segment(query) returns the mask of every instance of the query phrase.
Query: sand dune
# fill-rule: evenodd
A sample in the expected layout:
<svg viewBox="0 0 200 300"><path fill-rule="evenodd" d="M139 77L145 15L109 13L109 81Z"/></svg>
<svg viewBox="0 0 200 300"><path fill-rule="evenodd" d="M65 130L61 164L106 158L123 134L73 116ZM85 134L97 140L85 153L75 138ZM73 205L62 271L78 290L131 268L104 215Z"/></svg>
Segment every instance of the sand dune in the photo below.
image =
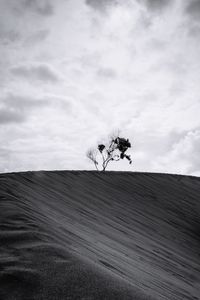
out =
<svg viewBox="0 0 200 300"><path fill-rule="evenodd" d="M196 300L200 298L200 178L195 177L158 174L123 172L63 171L46 172L42 171L7 174L0 174L0 299L4 300L39 299L98 299L139 299Z"/></svg>

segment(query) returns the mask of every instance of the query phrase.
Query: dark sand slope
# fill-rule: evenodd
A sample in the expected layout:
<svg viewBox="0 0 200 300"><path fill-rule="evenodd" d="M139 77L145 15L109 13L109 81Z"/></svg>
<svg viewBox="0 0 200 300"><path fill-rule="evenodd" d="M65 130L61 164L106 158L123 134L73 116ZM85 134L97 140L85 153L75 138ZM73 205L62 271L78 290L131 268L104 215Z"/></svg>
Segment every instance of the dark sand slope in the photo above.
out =
<svg viewBox="0 0 200 300"><path fill-rule="evenodd" d="M58 172L31 172L0 175L0 299L27 299L82 299L86 300L111 299L151 299L185 300L196 300L200 298L200 179L196 177L155 174L130 173L126 172L107 172L103 173L80 171L62 171Z"/></svg>

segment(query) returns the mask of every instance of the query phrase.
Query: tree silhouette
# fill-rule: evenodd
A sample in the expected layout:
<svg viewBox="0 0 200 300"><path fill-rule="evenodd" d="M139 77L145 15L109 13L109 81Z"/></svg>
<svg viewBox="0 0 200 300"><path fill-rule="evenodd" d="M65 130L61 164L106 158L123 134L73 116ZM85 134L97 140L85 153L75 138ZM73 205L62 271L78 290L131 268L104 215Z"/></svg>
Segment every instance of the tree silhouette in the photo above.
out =
<svg viewBox="0 0 200 300"><path fill-rule="evenodd" d="M100 171L99 165L101 160L101 163L102 171L105 171L110 161L118 161L125 158L129 161L130 165L132 163L131 156L126 154L125 152L130 148L131 148L131 144L128 139L122 138L118 136L112 135L109 139L107 146L103 144L98 144L98 147L94 149L89 149L86 154L89 159L94 163L96 169Z"/></svg>

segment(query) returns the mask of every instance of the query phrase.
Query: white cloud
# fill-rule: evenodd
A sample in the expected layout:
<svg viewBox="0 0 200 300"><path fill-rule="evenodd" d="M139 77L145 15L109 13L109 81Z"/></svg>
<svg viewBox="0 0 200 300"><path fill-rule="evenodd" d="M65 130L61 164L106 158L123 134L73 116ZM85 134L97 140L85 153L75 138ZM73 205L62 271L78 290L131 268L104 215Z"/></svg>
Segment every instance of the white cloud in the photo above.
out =
<svg viewBox="0 0 200 300"><path fill-rule="evenodd" d="M85 0L86 4L90 6L94 9L101 12L103 11L104 13L106 9L109 8L110 8L110 6L118 4L118 1L116 0L100 0L102 1L94 0Z"/></svg>
<svg viewBox="0 0 200 300"><path fill-rule="evenodd" d="M43 65L33 66L21 66L13 67L11 70L12 73L16 76L21 77L26 80L32 80L30 81L37 80L45 82L49 82L53 83L58 81L59 79L56 73L47 65L41 64Z"/></svg>
<svg viewBox="0 0 200 300"><path fill-rule="evenodd" d="M167 172L187 174L195 174L199 173L200 169L200 162L199 158L200 148L200 129L195 129L197 130L190 131L177 141L172 144L171 149L168 153L164 153L163 156L158 157L156 161L153 164L156 170L161 170L162 172L164 168Z"/></svg>
<svg viewBox="0 0 200 300"><path fill-rule="evenodd" d="M192 17L196 19L198 20L196 21L199 21L200 13L200 1L198 0L192 0L189 2L188 3L186 7L186 12Z"/></svg>
<svg viewBox="0 0 200 300"><path fill-rule="evenodd" d="M13 1L8 0L9 4L11 4L12 9L18 14L21 14L25 12L31 13L35 13L44 17L49 16L51 16L54 12L54 8L50 0L20 0L16 3L13 3Z"/></svg>
<svg viewBox="0 0 200 300"><path fill-rule="evenodd" d="M47 105L47 100L34 98L29 96L29 95L25 96L22 96L9 94L9 95L0 98L0 125L5 124L20 123L25 121L32 110L39 107L40 108L43 106Z"/></svg>
<svg viewBox="0 0 200 300"><path fill-rule="evenodd" d="M42 99L48 102L44 105L34 107L21 100L19 107L23 107L21 116L17 110L15 123L10 107L14 102L1 109L6 109L7 119L14 122L4 122L0 129L1 138L8 153L7 160L4 152L3 167L10 170L31 169L44 169L65 168L72 169L93 168L84 156L86 150L116 128L122 129L122 133L134 143L131 152L134 160L132 168L126 163L115 164L114 169L123 169L196 174L200 168L196 158L196 169L191 154L198 146L192 133L200 127L199 114L199 66L199 50L198 22L193 20L193 13L189 7L180 1L163 1L159 0L149 1L95 1L73 0L53 2L30 0L17 3L2 1L0 9L2 27L0 34L4 43L1 48L3 54L0 59L0 82L3 95L18 95L18 98L29 95L29 99ZM180 152L181 146L175 151L171 146L185 142L193 144L187 155Z"/></svg>

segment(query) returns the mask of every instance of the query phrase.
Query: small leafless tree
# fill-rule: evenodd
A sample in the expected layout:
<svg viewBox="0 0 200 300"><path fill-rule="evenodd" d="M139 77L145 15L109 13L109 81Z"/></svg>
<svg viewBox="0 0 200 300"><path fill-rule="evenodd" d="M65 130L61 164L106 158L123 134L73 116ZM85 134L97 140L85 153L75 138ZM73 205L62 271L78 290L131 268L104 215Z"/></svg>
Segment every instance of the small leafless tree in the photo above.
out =
<svg viewBox="0 0 200 300"><path fill-rule="evenodd" d="M105 171L110 161L118 161L125 158L129 161L130 165L132 163L131 156L126 154L127 149L131 147L131 144L128 139L122 138L118 136L113 134L109 138L107 145L103 144L98 144L98 147L94 149L89 149L86 154L89 159L94 163L96 169L99 170ZM98 166L101 165L101 167Z"/></svg>

